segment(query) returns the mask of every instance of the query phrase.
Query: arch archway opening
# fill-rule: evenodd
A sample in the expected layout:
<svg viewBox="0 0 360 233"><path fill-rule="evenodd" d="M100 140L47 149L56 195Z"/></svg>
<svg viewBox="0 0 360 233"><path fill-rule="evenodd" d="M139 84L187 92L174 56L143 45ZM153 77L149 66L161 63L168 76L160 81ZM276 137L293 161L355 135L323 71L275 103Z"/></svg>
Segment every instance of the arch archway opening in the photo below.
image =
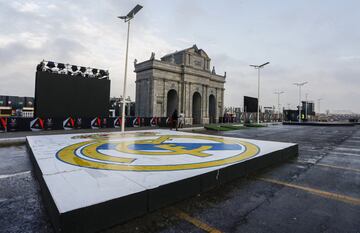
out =
<svg viewBox="0 0 360 233"><path fill-rule="evenodd" d="M195 92L193 95L192 106L192 112L193 124L200 124L201 122L201 96L199 92Z"/></svg>
<svg viewBox="0 0 360 233"><path fill-rule="evenodd" d="M168 117L172 116L173 113L175 109L178 109L179 112L178 105L178 95L176 90L172 89L168 91L167 96L167 115Z"/></svg>
<svg viewBox="0 0 360 233"><path fill-rule="evenodd" d="M214 95L212 93L209 97L209 122L212 123L216 123L216 100Z"/></svg>

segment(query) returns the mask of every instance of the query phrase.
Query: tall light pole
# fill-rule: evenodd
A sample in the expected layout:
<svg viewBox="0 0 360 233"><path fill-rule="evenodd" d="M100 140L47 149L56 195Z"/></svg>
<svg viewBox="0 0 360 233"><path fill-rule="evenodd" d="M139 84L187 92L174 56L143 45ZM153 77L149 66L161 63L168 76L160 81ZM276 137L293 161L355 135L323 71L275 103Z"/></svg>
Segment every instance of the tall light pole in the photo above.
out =
<svg viewBox="0 0 360 233"><path fill-rule="evenodd" d="M260 104L260 69L264 67L264 66L269 64L271 62L266 62L266 63L259 65L251 65L249 66L253 67L258 70L258 99L257 114L257 124L259 124L259 120Z"/></svg>
<svg viewBox="0 0 360 233"><path fill-rule="evenodd" d="M138 4L125 16L120 16L117 18L124 20L125 23L128 23L127 36L126 50L125 61L124 81L123 92L123 98L122 115L122 119L121 132L124 132L125 124L125 110L126 102L125 98L126 94L127 72L128 54L129 41L130 25L130 20L134 18L135 14L143 8L142 6Z"/></svg>
<svg viewBox="0 0 360 233"><path fill-rule="evenodd" d="M277 94L277 99L278 107L278 111L280 114L280 95L286 92L282 91L276 91L278 92L274 92L274 94Z"/></svg>
<svg viewBox="0 0 360 233"><path fill-rule="evenodd" d="M305 96L305 118L307 121L307 114L308 100L308 93L306 93Z"/></svg>
<svg viewBox="0 0 360 233"><path fill-rule="evenodd" d="M309 82L302 82L300 83L292 83L295 85L299 87L299 110L298 121L300 124L301 120L301 87Z"/></svg>
<svg viewBox="0 0 360 233"><path fill-rule="evenodd" d="M320 98L316 100L318 100L318 114L320 114L320 104L321 100L322 100L324 99Z"/></svg>

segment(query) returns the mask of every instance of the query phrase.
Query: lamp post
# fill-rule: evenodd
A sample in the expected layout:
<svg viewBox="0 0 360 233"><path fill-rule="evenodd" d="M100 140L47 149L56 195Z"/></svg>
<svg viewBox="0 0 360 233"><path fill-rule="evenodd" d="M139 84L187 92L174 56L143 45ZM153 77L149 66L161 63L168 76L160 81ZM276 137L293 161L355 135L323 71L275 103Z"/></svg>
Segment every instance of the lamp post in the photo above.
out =
<svg viewBox="0 0 360 233"><path fill-rule="evenodd" d="M124 20L125 23L128 23L127 36L126 50L125 61L124 81L123 92L123 98L122 117L121 132L124 132L125 124L125 110L126 102L125 98L126 94L127 72L128 54L129 40L130 24L130 20L134 18L135 14L143 8L142 6L138 4L125 16L120 16L117 18Z"/></svg>
<svg viewBox="0 0 360 233"><path fill-rule="evenodd" d="M281 111L280 110L280 95L284 93L284 91L276 91L278 92L274 92L274 94L277 94L277 98L278 108L278 115L279 119L278 117L279 121L281 117L280 116Z"/></svg>
<svg viewBox="0 0 360 233"><path fill-rule="evenodd" d="M295 85L299 87L299 110L298 121L300 124L301 120L301 87L309 82L302 82L300 83L292 83Z"/></svg>
<svg viewBox="0 0 360 233"><path fill-rule="evenodd" d="M308 100L308 93L306 93L305 96L305 118L307 121L307 114Z"/></svg>
<svg viewBox="0 0 360 233"><path fill-rule="evenodd" d="M320 98L316 100L318 100L318 114L320 114L320 104L321 100L322 100L324 99Z"/></svg>
<svg viewBox="0 0 360 233"><path fill-rule="evenodd" d="M280 114L280 95L286 92L282 91L276 91L278 92L274 92L274 94L277 94L277 99L278 107L278 111Z"/></svg>
<svg viewBox="0 0 360 233"><path fill-rule="evenodd" d="M259 124L259 120L260 104L260 69L264 67L264 66L269 64L271 62L266 62L266 63L259 65L251 65L249 66L253 67L258 70L258 99L257 114L257 124Z"/></svg>

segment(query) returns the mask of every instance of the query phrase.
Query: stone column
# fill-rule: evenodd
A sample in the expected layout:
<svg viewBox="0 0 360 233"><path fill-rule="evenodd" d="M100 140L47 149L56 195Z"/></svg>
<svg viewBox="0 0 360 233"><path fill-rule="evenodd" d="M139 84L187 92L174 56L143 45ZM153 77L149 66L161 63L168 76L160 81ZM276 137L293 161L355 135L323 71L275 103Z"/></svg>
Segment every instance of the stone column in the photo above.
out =
<svg viewBox="0 0 360 233"><path fill-rule="evenodd" d="M127 112L128 114L126 115L131 116L130 109L131 111L131 102L127 103Z"/></svg>
<svg viewBox="0 0 360 233"><path fill-rule="evenodd" d="M216 120L217 124L219 121L219 117L222 117L221 108L219 106L221 103L221 99L220 95L219 90L218 88L215 88L215 92L216 104L215 109L216 107Z"/></svg>
<svg viewBox="0 0 360 233"><path fill-rule="evenodd" d="M139 101L140 103L139 96L139 81L135 81L136 85L136 89L135 102L135 115L138 115L139 113L139 103L140 105Z"/></svg>
<svg viewBox="0 0 360 233"><path fill-rule="evenodd" d="M157 89L158 85L158 80L154 77L152 78L151 93L152 98L151 107L152 111L151 112L151 117L156 116L158 116L158 97L156 96L160 96Z"/></svg>
<svg viewBox="0 0 360 233"><path fill-rule="evenodd" d="M180 93L179 98L181 98L180 104L179 107L180 108L179 111L183 113L185 113L185 80L184 82L185 78L185 69L184 65L180 66L182 67L181 80L180 85L180 89L179 87ZM184 63L184 57L183 59L183 65Z"/></svg>
<svg viewBox="0 0 360 233"><path fill-rule="evenodd" d="M135 103L139 106L137 108L138 110L136 115L139 116L143 114L143 108L142 95L140 94L142 91L142 80L138 80L138 93L139 91L137 102Z"/></svg>
<svg viewBox="0 0 360 233"><path fill-rule="evenodd" d="M209 124L208 107L208 100L207 85L202 85L202 94L203 92L202 97L203 98L202 105L202 123L205 124Z"/></svg>
<svg viewBox="0 0 360 233"><path fill-rule="evenodd" d="M178 114L182 113L182 105L183 103L182 98L183 94L182 94L183 92L181 83L183 82L177 82L177 86L178 100Z"/></svg>
<svg viewBox="0 0 360 233"><path fill-rule="evenodd" d="M191 87L191 83L189 82L186 83L185 100L185 124L191 125L192 123L192 104Z"/></svg>
<svg viewBox="0 0 360 233"><path fill-rule="evenodd" d="M146 117L150 117L151 115L151 101L152 97L151 92L151 83L149 77L146 81L146 96L148 97L145 102L146 104L146 112L144 116Z"/></svg>
<svg viewBox="0 0 360 233"><path fill-rule="evenodd" d="M162 117L167 117L166 111L168 110L166 109L167 103L167 96L165 84L165 79L163 79L162 90L163 88L163 95L162 110Z"/></svg>
<svg viewBox="0 0 360 233"><path fill-rule="evenodd" d="M223 116L224 110L224 88L222 88L221 91L221 113Z"/></svg>

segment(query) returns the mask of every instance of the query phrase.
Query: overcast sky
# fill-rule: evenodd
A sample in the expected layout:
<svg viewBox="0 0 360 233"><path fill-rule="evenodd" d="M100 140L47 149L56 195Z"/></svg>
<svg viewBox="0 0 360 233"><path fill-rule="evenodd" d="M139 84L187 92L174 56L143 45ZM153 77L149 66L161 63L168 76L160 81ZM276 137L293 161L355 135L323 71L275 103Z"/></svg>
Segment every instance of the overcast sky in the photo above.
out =
<svg viewBox="0 0 360 233"><path fill-rule="evenodd" d="M138 3L144 6L132 22L129 58L129 82L128 93L134 100L135 92L135 73L133 73L133 60L144 61L150 57L151 52L155 52L157 58L174 51L190 47L194 44L206 51L219 74L227 73L225 100L225 106L242 106L244 95L257 96L257 72L248 64L260 64L270 60L270 64L263 69L261 75L261 91L263 106L277 105L277 98L274 92L278 90L286 91L281 97L281 105L295 107L298 100L298 92L294 82L308 81L303 90L303 99L307 92L309 101L322 98L320 111L349 110L360 113L360 0L313 0L291 1L281 0L205 1L195 0L189 1L159 0L137 1L123 0L21 1L0 0L0 95L34 96L35 72L36 66L42 59L106 69L110 69L111 87L111 96L118 96L122 93L126 35L126 25L115 17L125 14Z"/></svg>

